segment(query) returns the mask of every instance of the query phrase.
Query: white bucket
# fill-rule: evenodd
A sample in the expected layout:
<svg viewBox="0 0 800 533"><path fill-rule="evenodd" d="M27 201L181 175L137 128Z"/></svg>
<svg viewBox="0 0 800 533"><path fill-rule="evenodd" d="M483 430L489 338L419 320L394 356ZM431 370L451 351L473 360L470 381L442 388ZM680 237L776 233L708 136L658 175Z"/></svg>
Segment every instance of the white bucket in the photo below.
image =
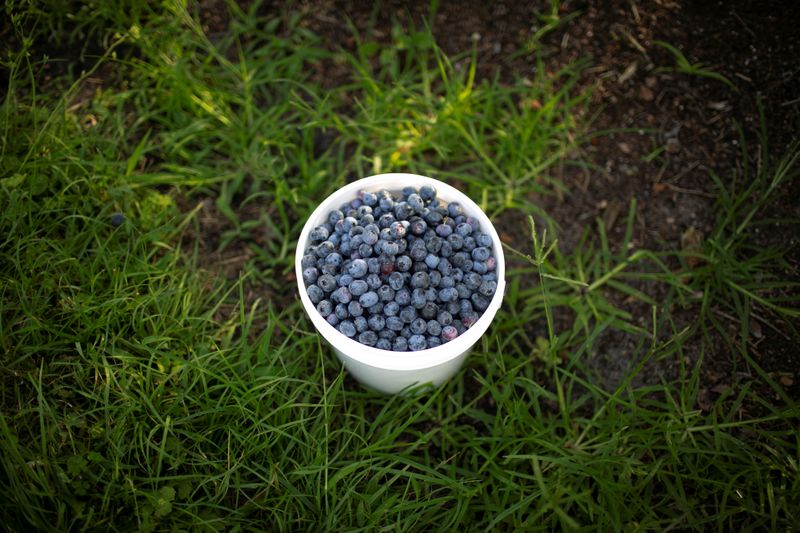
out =
<svg viewBox="0 0 800 533"><path fill-rule="evenodd" d="M311 215L303 228L298 241L295 268L300 297L306 312L317 330L331 346L348 371L362 384L388 394L397 393L416 384L432 383L436 387L453 376L458 371L472 347L486 331L501 305L505 289L505 266L502 245L496 230L486 215L471 199L450 185L428 177L403 173L389 173L368 177L346 185L325 199ZM446 202L459 202L467 214L479 220L481 230L491 236L496 260L497 289L488 307L473 326L453 340L436 347L418 351L398 352L384 350L364 345L342 334L321 316L307 295L302 276L301 260L309 244L308 236L313 229L327 221L329 213L357 197L357 193L362 190L374 192L384 189L394 192L408 186L419 188L424 185L433 186L437 192L437 197Z"/></svg>

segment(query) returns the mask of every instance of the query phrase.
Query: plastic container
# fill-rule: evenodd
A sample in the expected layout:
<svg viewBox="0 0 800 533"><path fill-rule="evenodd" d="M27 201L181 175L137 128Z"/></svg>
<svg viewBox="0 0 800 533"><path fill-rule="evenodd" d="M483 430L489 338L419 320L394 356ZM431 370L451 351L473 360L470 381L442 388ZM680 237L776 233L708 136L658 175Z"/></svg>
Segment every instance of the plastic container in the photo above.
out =
<svg viewBox="0 0 800 533"><path fill-rule="evenodd" d="M424 176L402 173L390 173L368 177L346 185L325 199L311 215L303 228L298 241L295 269L301 301L307 314L318 331L330 345L347 370L363 385L385 393L394 394L419 384L429 383L437 386L449 379L459 370L473 346L486 331L501 305L505 289L505 264L502 246L498 234L488 218L474 202L455 188L443 182ZM345 336L328 323L318 312L307 295L302 277L301 259L309 244L308 235L317 226L325 222L330 211L337 209L344 203L353 200L360 190L374 192L383 189L398 193L403 187L410 186L418 188L424 185L436 187L438 198L448 202L455 201L460 203L468 215L478 219L482 231L489 234L493 241L493 252L496 259L497 289L488 307L474 325L455 339L440 346L415 352L393 352L367 346Z"/></svg>

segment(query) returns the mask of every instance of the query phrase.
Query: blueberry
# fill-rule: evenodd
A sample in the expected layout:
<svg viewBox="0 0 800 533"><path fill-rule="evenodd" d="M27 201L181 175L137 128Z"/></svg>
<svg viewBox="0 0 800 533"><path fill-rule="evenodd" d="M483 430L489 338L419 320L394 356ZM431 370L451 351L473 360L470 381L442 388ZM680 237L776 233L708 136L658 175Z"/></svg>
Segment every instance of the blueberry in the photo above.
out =
<svg viewBox="0 0 800 533"><path fill-rule="evenodd" d="M491 236L485 233L477 232L474 236L477 245L481 247L485 247L487 248L492 246L492 241Z"/></svg>
<svg viewBox="0 0 800 533"><path fill-rule="evenodd" d="M418 191L412 186L405 186L407 187L403 187L402 192L403 197L407 199L410 195L414 194Z"/></svg>
<svg viewBox="0 0 800 533"><path fill-rule="evenodd" d="M395 268L394 264L388 256L382 256L381 259L380 274L387 277L393 273Z"/></svg>
<svg viewBox="0 0 800 533"><path fill-rule="evenodd" d="M473 230L472 226L469 223L465 222L457 225L455 232L458 235L463 238L468 236L472 234Z"/></svg>
<svg viewBox="0 0 800 533"><path fill-rule="evenodd" d="M368 215L372 215L372 209L370 206L362 205L357 208L358 218L362 220L364 216Z"/></svg>
<svg viewBox="0 0 800 533"><path fill-rule="evenodd" d="M437 211L432 208L423 218L429 226L435 226L439 224L443 219L443 215Z"/></svg>
<svg viewBox="0 0 800 533"><path fill-rule="evenodd" d="M465 327L469 328L477 322L479 318L479 316L475 311L471 311L467 313L462 313L460 316L461 321Z"/></svg>
<svg viewBox="0 0 800 533"><path fill-rule="evenodd" d="M417 289L425 289L429 287L430 283L430 278L427 272L417 272L412 275L410 283L411 287Z"/></svg>
<svg viewBox="0 0 800 533"><path fill-rule="evenodd" d="M470 299L473 305L474 309L482 312L486 310L489 306L490 300L484 296L478 293L473 293Z"/></svg>
<svg viewBox="0 0 800 533"><path fill-rule="evenodd" d="M400 332L400 333L404 338L408 339L410 338L412 334L409 327L407 325L405 326L404 326Z"/></svg>
<svg viewBox="0 0 800 533"><path fill-rule="evenodd" d="M378 232L369 229L362 232L362 239L364 243L371 246L376 244L378 242L379 238Z"/></svg>
<svg viewBox="0 0 800 533"><path fill-rule="evenodd" d="M481 277L485 281L492 281L496 282L497 280L497 274L494 272L488 272Z"/></svg>
<svg viewBox="0 0 800 533"><path fill-rule="evenodd" d="M440 237L445 238L452 234L452 229L449 225L445 224L441 224L436 227L436 234Z"/></svg>
<svg viewBox="0 0 800 533"><path fill-rule="evenodd" d="M367 262L362 259L354 259L348 267L348 273L356 279L364 277L367 273Z"/></svg>
<svg viewBox="0 0 800 533"><path fill-rule="evenodd" d="M312 303L316 304L323 300L325 296L324 291L317 285L312 284L307 287L306 291L308 296Z"/></svg>
<svg viewBox="0 0 800 533"><path fill-rule="evenodd" d="M459 320L454 320L453 325L456 329L459 335L463 334L465 331L466 333L467 327Z"/></svg>
<svg viewBox="0 0 800 533"><path fill-rule="evenodd" d="M434 187L427 185L425 185L419 188L419 195L424 202L429 202L433 200L436 196L436 191Z"/></svg>
<svg viewBox="0 0 800 533"><path fill-rule="evenodd" d="M415 210L406 202L400 202L395 204L394 209L394 214L396 218L402 220L406 220L414 214Z"/></svg>
<svg viewBox="0 0 800 533"><path fill-rule="evenodd" d="M351 300L347 305L347 310L349 315L354 317L358 317L363 315L364 311L363 306L356 300Z"/></svg>
<svg viewBox="0 0 800 533"><path fill-rule="evenodd" d="M124 222L125 218L124 214L117 212L118 213L113 213L111 216L111 223L113 227L117 227L121 226ZM323 240L325 239L320 239Z"/></svg>
<svg viewBox="0 0 800 533"><path fill-rule="evenodd" d="M469 252L471 252L477 245L475 240L472 236L468 236L464 238L464 241L462 247L462 251Z"/></svg>
<svg viewBox="0 0 800 533"><path fill-rule="evenodd" d="M422 272L427 272L428 268L426 264L422 261L418 261L413 263L412 270L413 273Z"/></svg>
<svg viewBox="0 0 800 533"><path fill-rule="evenodd" d="M394 221L389 227L390 236L394 239L398 239L402 238L406 236L406 226L402 223L398 221Z"/></svg>
<svg viewBox="0 0 800 533"><path fill-rule="evenodd" d="M405 288L396 291L395 296L395 300L400 306L404 306L408 305L411 301L411 293Z"/></svg>
<svg viewBox="0 0 800 533"><path fill-rule="evenodd" d="M368 272L372 274L379 274L381 267L381 261L376 257L372 257L367 260Z"/></svg>
<svg viewBox="0 0 800 533"><path fill-rule="evenodd" d="M472 292L464 283L459 283L455 285L459 301L470 298Z"/></svg>
<svg viewBox="0 0 800 533"><path fill-rule="evenodd" d="M316 258L314 254L306 253L301 260L301 266L303 269L315 267L316 263Z"/></svg>
<svg viewBox="0 0 800 533"><path fill-rule="evenodd" d="M337 267L341 265L343 260L342 255L336 252L332 252L325 257L325 263L331 265L337 266Z"/></svg>
<svg viewBox="0 0 800 533"><path fill-rule="evenodd" d="M399 290L403 287L404 283L404 277L402 273L398 272L394 272L388 276L388 281L389 287L395 291Z"/></svg>
<svg viewBox="0 0 800 533"><path fill-rule="evenodd" d="M348 286L354 281L352 276L348 274L342 274L338 276L336 276L336 279L338 286L343 287Z"/></svg>
<svg viewBox="0 0 800 533"><path fill-rule="evenodd" d="M372 315L368 320L368 325L370 329L376 332L379 332L384 329L385 325L385 320L383 316L377 315Z"/></svg>
<svg viewBox="0 0 800 533"><path fill-rule="evenodd" d="M440 272L436 270L433 271L429 272L430 282L431 286L433 287L437 287L441 284L442 276Z"/></svg>
<svg viewBox="0 0 800 533"><path fill-rule="evenodd" d="M321 300L316 307L317 311L319 312L321 316L326 317L333 312L333 307L332 303L328 300Z"/></svg>
<svg viewBox="0 0 800 533"><path fill-rule="evenodd" d="M454 301L456 302L448 302L444 307L446 311L452 315L456 315L458 314L460 310L460 306L458 301Z"/></svg>
<svg viewBox="0 0 800 533"><path fill-rule="evenodd" d="M452 324L453 318L452 314L447 311L440 311L436 317L436 321L442 326L448 325Z"/></svg>
<svg viewBox="0 0 800 533"><path fill-rule="evenodd" d="M346 233L351 232L354 228L358 226L358 222L357 219L351 216L347 216L342 222L342 231Z"/></svg>
<svg viewBox="0 0 800 533"><path fill-rule="evenodd" d="M449 215L454 218L461 215L464 215L464 211L462 206L456 202L450 202L447 207Z"/></svg>
<svg viewBox="0 0 800 533"><path fill-rule="evenodd" d="M411 323L409 327L413 335L420 335L426 332L427 327L427 323L425 319L421 318L415 318Z"/></svg>
<svg viewBox="0 0 800 533"><path fill-rule="evenodd" d="M463 316L463 315L468 313L473 312L473 307L471 301L467 299L462 299L459 303L459 314Z"/></svg>
<svg viewBox="0 0 800 533"><path fill-rule="evenodd" d="M478 274L474 272L468 272L464 277L464 283L468 289L475 291L480 286L483 281L482 277Z"/></svg>
<svg viewBox="0 0 800 533"><path fill-rule="evenodd" d="M393 214L389 213L384 213L379 217L378 222L378 226L381 230L388 229L396 220Z"/></svg>
<svg viewBox="0 0 800 533"><path fill-rule="evenodd" d="M323 263L320 268L321 274L333 276L335 278L338 272L338 266L331 264Z"/></svg>
<svg viewBox="0 0 800 533"><path fill-rule="evenodd" d="M433 287L429 287L429 288L425 290L425 297L427 302L434 302L436 301L438 297L438 293L437 289Z"/></svg>
<svg viewBox="0 0 800 533"><path fill-rule="evenodd" d="M452 247L448 241L443 241L440 249L439 254L442 258L448 258L452 256L454 252Z"/></svg>
<svg viewBox="0 0 800 533"><path fill-rule="evenodd" d="M324 241L316 247L316 254L318 258L325 258L326 256L334 251L335 247L330 241Z"/></svg>
<svg viewBox="0 0 800 533"><path fill-rule="evenodd" d="M329 274L324 274L317 279L317 284L322 290L326 292L330 292L336 289L337 285L336 280L333 275Z"/></svg>
<svg viewBox="0 0 800 533"><path fill-rule="evenodd" d="M426 304L427 300L424 289L417 288L412 291L411 296L411 302L413 307L417 309L421 309Z"/></svg>
<svg viewBox="0 0 800 533"><path fill-rule="evenodd" d="M369 274L366 279L368 285L370 289L375 290L379 288L382 284L380 277L376 274Z"/></svg>
<svg viewBox="0 0 800 533"><path fill-rule="evenodd" d="M394 202L388 192L381 191L381 193L385 192L385 194L379 194L379 206L382 210L387 211L391 210L394 206Z"/></svg>
<svg viewBox="0 0 800 533"><path fill-rule="evenodd" d="M427 251L433 254L439 253L442 247L443 241L438 237L434 235L427 241L426 246Z"/></svg>
<svg viewBox="0 0 800 533"><path fill-rule="evenodd" d="M483 246L480 246L472 250L471 254L474 261L480 262L484 262L491 256L491 252L488 248Z"/></svg>
<svg viewBox="0 0 800 533"><path fill-rule="evenodd" d="M368 330L358 335L358 341L362 344L369 346L373 346L378 342L378 336L374 331Z"/></svg>
<svg viewBox="0 0 800 533"><path fill-rule="evenodd" d="M408 254L413 261L422 261L425 259L429 252L434 253L438 252L438 249L434 250L431 247L430 241L426 247L426 243L420 240L416 240L411 246Z"/></svg>
<svg viewBox="0 0 800 533"><path fill-rule="evenodd" d="M417 313L416 309L412 306L407 306L400 309L399 317L404 323L409 324L417 317Z"/></svg>
<svg viewBox="0 0 800 533"><path fill-rule="evenodd" d="M379 338L375 344L375 348L383 350L391 351L392 347L392 343L389 339Z"/></svg>
<svg viewBox="0 0 800 533"><path fill-rule="evenodd" d="M467 261L469 261L471 256L467 252L459 251L452 256L451 261L452 265L458 268L463 268Z"/></svg>
<svg viewBox="0 0 800 533"><path fill-rule="evenodd" d="M412 259L406 255L402 255L396 259L395 264L396 268L401 272L406 272L411 269L412 263Z"/></svg>
<svg viewBox="0 0 800 533"><path fill-rule="evenodd" d="M323 226L317 226L308 234L308 238L311 239L311 242L321 242L327 239L330 235L327 229Z"/></svg>
<svg viewBox="0 0 800 533"><path fill-rule="evenodd" d="M411 221L410 224L409 229L412 234L418 236L424 234L427 228L427 224L424 219L420 218Z"/></svg>
<svg viewBox="0 0 800 533"><path fill-rule="evenodd" d="M359 333L366 331L368 328L368 323L367 319L363 316L356 316L353 320L356 330Z"/></svg>
<svg viewBox="0 0 800 533"><path fill-rule="evenodd" d="M340 210L330 211L328 218L328 222L331 224L336 224L336 222L343 219L344 218L344 214Z"/></svg>
<svg viewBox="0 0 800 533"><path fill-rule="evenodd" d="M497 288L497 283L493 281L483 281L477 291L482 295L487 297L491 297L495 292Z"/></svg>
<svg viewBox="0 0 800 533"><path fill-rule="evenodd" d="M389 329L394 331L398 331L398 332L402 330L404 326L404 321L397 316L390 316L385 319L385 326Z"/></svg>
<svg viewBox="0 0 800 533"><path fill-rule="evenodd" d="M442 329L442 325L438 321L434 320L429 320L426 325L426 332L429 336L433 336L438 337L441 333Z"/></svg>
<svg viewBox="0 0 800 533"><path fill-rule="evenodd" d="M369 291L359 296L359 303L364 307L368 308L378 303L379 299L378 295L373 291Z"/></svg>
<svg viewBox="0 0 800 533"><path fill-rule="evenodd" d="M408 341L408 347L413 351L418 351L426 349L426 340L424 336L420 335L412 335Z"/></svg>
<svg viewBox="0 0 800 533"><path fill-rule="evenodd" d="M399 312L400 308L399 304L395 301L390 301L392 302L387 302L384 306L384 313L387 317L392 316L396 316Z"/></svg>
<svg viewBox="0 0 800 533"><path fill-rule="evenodd" d="M338 326L338 330L343 334L348 337L354 337L356 334L356 330L355 326L352 321L348 320L343 320Z"/></svg>
<svg viewBox="0 0 800 533"><path fill-rule="evenodd" d="M373 247L365 243L363 243L358 246L357 250L358 254L361 258L366 258L371 256L373 252Z"/></svg>
<svg viewBox="0 0 800 533"><path fill-rule="evenodd" d="M379 338L384 339L393 340L397 337L397 333L393 330L384 328L380 331L377 332Z"/></svg>
<svg viewBox="0 0 800 533"><path fill-rule="evenodd" d="M336 315L340 320L344 320L350 316L346 305L341 303L340 303L335 306L334 311Z"/></svg>
<svg viewBox="0 0 800 533"><path fill-rule="evenodd" d="M392 346L392 351L402 352L408 350L408 346L406 338L402 337L403 336L399 336L394 339Z"/></svg>
<svg viewBox="0 0 800 533"><path fill-rule="evenodd" d="M384 242L383 246L381 251L386 254L392 256L396 255L399 251L399 244L392 242Z"/></svg>
<svg viewBox="0 0 800 533"><path fill-rule="evenodd" d="M332 313L326 317L327 322L332 326L336 327L339 324L340 320L334 313Z"/></svg>
<svg viewBox="0 0 800 533"><path fill-rule="evenodd" d="M453 325L443 326L442 330L441 337L444 342L448 342L454 339L458 336L458 331Z"/></svg>
<svg viewBox="0 0 800 533"><path fill-rule="evenodd" d="M441 345L442 343L440 338L438 337L428 336L426 340L427 347L430 348L434 348Z"/></svg>
<svg viewBox="0 0 800 533"><path fill-rule="evenodd" d="M331 293L331 300L340 303L345 304L349 303L352 299L352 295L347 287L339 287Z"/></svg>
<svg viewBox="0 0 800 533"><path fill-rule="evenodd" d="M384 304L380 301L366 310L372 315L376 315L383 314Z"/></svg>
<svg viewBox="0 0 800 533"><path fill-rule="evenodd" d="M497 265L497 261L495 257L489 257L485 262L486 270L489 271L493 271L496 269Z"/></svg>
<svg viewBox="0 0 800 533"><path fill-rule="evenodd" d="M475 273L482 275L484 274L488 271L486 262L480 261L474 261L472 267L472 271Z"/></svg>
<svg viewBox="0 0 800 533"><path fill-rule="evenodd" d="M367 282L360 279L352 281L349 285L349 290L352 296L360 296L366 292L369 288Z"/></svg>
<svg viewBox="0 0 800 533"><path fill-rule="evenodd" d="M431 253L426 256L424 262L425 260L425 264L431 269L435 269L438 266L440 259L439 257Z"/></svg>
<svg viewBox="0 0 800 533"><path fill-rule="evenodd" d="M440 290L438 295L440 300L443 302L449 302L456 301L459 297L457 289L452 287L448 287Z"/></svg>
<svg viewBox="0 0 800 533"><path fill-rule="evenodd" d="M375 194L370 192L362 191L361 197L363 204L372 207L377 205L377 198Z"/></svg>
<svg viewBox="0 0 800 533"><path fill-rule="evenodd" d="M442 276L441 280L438 286L441 289L454 287L456 284L454 277L450 276Z"/></svg>
<svg viewBox="0 0 800 533"><path fill-rule="evenodd" d="M433 301L428 301L423 307L420 311L420 315L427 320L433 319L438 314L439 310L438 306Z"/></svg>
<svg viewBox="0 0 800 533"><path fill-rule="evenodd" d="M441 274L444 277L452 276L454 270L451 262L448 259L444 258L438 262L437 269Z"/></svg>
<svg viewBox="0 0 800 533"><path fill-rule="evenodd" d="M462 249L464 241L463 237L457 234L453 233L447 239L448 242L453 250L456 251Z"/></svg>
<svg viewBox="0 0 800 533"><path fill-rule="evenodd" d="M393 300L395 296L395 290L388 285L383 285L377 289L377 293L381 301L385 302L389 302Z"/></svg>
<svg viewBox="0 0 800 533"><path fill-rule="evenodd" d="M304 282L308 285L313 284L316 282L319 275L319 271L313 267L303 269L302 276Z"/></svg>
<svg viewBox="0 0 800 533"><path fill-rule="evenodd" d="M423 200L420 195L415 193L408 196L407 201L408 206L414 211L418 214L422 212L425 206Z"/></svg>

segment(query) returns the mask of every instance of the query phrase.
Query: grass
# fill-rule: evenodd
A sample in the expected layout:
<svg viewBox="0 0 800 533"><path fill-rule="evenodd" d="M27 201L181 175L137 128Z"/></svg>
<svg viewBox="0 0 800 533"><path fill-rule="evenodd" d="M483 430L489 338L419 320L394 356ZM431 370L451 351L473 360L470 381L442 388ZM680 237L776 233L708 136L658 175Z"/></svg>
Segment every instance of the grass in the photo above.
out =
<svg viewBox="0 0 800 533"><path fill-rule="evenodd" d="M540 216L531 195L570 193L547 169L567 160L582 126L573 118L587 101L574 88L581 65L513 84L475 79L475 52L448 59L426 29L395 30L393 48L377 46L370 35L356 35L355 53L329 49L291 15L270 19L230 4L230 32L211 43L193 12L173 3L157 8L134 2L135 9L76 10L71 20L21 3L7 6L19 45L2 58L9 75L2 107L2 171L0 175L0 398L0 517L9 530L232 530L617 529L789 529L800 520L797 405L779 381L757 365L744 339L754 311L773 325L790 324L799 309L777 251L754 247L751 235L780 186L796 176L797 146L773 164L764 155L749 175L713 177L720 190L715 230L697 249L653 251L629 249L635 205L631 206L622 246L610 244L600 219L575 249L565 250L552 239L559 231L552 221L518 228L531 242L506 250L512 262L506 304L455 380L418 397L383 397L352 384L307 320L294 294L292 259L296 235L316 202L353 177L405 168L457 183L491 215ZM737 366L754 370L705 409L699 405L703 361L729 349ZM604 383L594 371L599 338L619 334L631 343L629 366L617 383ZM43 51L56 44L88 41L98 45L80 50L62 75L45 80ZM239 263L238 274L230 279L202 266L212 252ZM642 380L642 372L657 361L675 361L677 379ZM308 75L322 64L338 66L348 76L332 88ZM737 318L744 336L727 338L720 313ZM697 318L686 325L672 309L685 309ZM205 214L209 208L222 229L213 234ZM110 223L115 211L127 217L118 228ZM629 297L638 312L619 303ZM796 328L784 331L797 343Z"/></svg>

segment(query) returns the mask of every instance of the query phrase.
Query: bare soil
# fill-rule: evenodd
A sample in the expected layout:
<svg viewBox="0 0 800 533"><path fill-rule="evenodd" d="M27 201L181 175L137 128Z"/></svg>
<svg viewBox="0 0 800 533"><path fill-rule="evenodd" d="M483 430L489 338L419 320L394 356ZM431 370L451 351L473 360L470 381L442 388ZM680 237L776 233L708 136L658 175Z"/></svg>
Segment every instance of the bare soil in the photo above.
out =
<svg viewBox="0 0 800 533"><path fill-rule="evenodd" d="M625 216L632 199L637 201L634 245L655 250L680 249L702 239L712 229L716 192L708 172L715 172L726 184L742 173L740 126L750 155L754 157L761 105L773 156L779 156L800 130L800 46L795 26L800 19L800 5L783 2L635 0L562 2L559 17L568 21L536 42L531 37L544 24L534 13L547 11L547 2L441 2L432 17L429 2L383 2L377 9L353 0L311 0L292 7L304 14L304 23L332 46L353 49L356 44L347 21L375 41L391 47L393 23L420 29L429 20L439 45L451 56L478 46L478 78L498 75L507 82L533 75L539 53L551 73L577 60L588 59L590 67L584 70L581 89L591 89L592 131L619 130L612 134L594 137L577 156L594 164L598 170L559 169L556 176L572 190L568 196L541 196L536 200L560 226L559 239L567 251L599 216L605 223L613 248L622 240ZM780 321L774 329L753 326L758 335L750 341L751 355L796 398L798 393L796 370L800 359L794 340L780 332ZM609 388L617 384L629 369L633 340L623 333L607 333L599 338L589 369ZM730 389L747 369L722 343L704 356L701 404L705 409L717 395ZM776 225L755 238L760 245L779 245L787 252L793 268L787 275L796 278L800 259L800 248L792 226ZM690 62L725 76L733 84L677 71L674 56L655 41L663 41L680 49ZM793 183L769 210L769 217L800 217L799 183ZM661 361L650 364L637 379L638 383L676 378L681 361ZM523 243L525 223L510 216L498 221L498 230ZM332 85L347 82L347 74L331 62L314 75L319 80ZM701 356L700 338L688 343L683 363L692 364ZM615 303L638 316L647 316L647 310L626 299ZM688 325L695 317L696 310L676 311L675 322ZM736 318L729 317L731 331L736 335ZM264 12L286 8L264 4Z"/></svg>

